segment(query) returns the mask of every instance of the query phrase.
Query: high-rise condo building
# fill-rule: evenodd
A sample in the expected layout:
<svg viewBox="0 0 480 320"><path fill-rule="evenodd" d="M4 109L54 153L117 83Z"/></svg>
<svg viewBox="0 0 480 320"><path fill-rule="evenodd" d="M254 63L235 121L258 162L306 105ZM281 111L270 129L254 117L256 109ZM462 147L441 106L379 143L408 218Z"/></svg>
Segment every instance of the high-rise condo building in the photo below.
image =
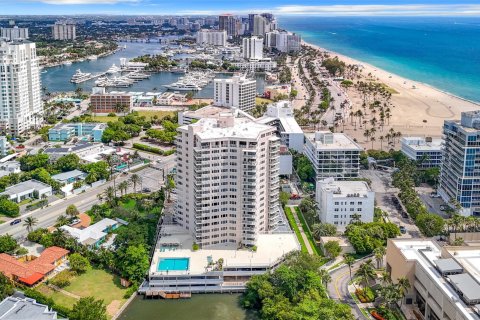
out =
<svg viewBox="0 0 480 320"><path fill-rule="evenodd" d="M237 108L241 110L246 111L253 109L255 107L256 87L256 80L237 75L226 79L214 79L214 104L218 106Z"/></svg>
<svg viewBox="0 0 480 320"><path fill-rule="evenodd" d="M196 243L203 248L224 243L252 246L256 243L258 235L275 228L280 220L279 213L279 154L280 140L276 135L273 127L256 123L246 118L237 118L228 111L217 118L204 118L193 124L183 126L178 129L177 143L177 174L176 178L177 202L175 215L177 222L194 236Z"/></svg>
<svg viewBox="0 0 480 320"><path fill-rule="evenodd" d="M71 23L67 23L57 22L52 27L52 35L54 40L75 40L76 38L76 25Z"/></svg>
<svg viewBox="0 0 480 320"><path fill-rule="evenodd" d="M344 179L358 176L360 164L360 153L363 149L350 137L343 133L333 133L329 131L320 131L313 134L306 134L306 140L304 152L309 159L315 169L317 180L332 177L338 179Z"/></svg>
<svg viewBox="0 0 480 320"><path fill-rule="evenodd" d="M301 47L301 36L294 33L292 33L285 31L276 30L266 33L265 37L265 41L266 47L270 48L274 48L281 52L287 52L287 53L300 51Z"/></svg>
<svg viewBox="0 0 480 320"><path fill-rule="evenodd" d="M224 14L219 16L219 30L223 30L227 31L227 35L232 37L235 36L239 35L239 34L241 27L241 20L236 17L230 14Z"/></svg>
<svg viewBox="0 0 480 320"><path fill-rule="evenodd" d="M457 201L462 206L462 215L480 215L480 168L478 164L480 160L480 111L461 112L461 120L445 120L443 129L444 146L438 192L445 202L449 203L452 199Z"/></svg>
<svg viewBox="0 0 480 320"><path fill-rule="evenodd" d="M43 112L41 94L40 76L36 51L35 43L27 41L15 40L16 41L6 42L0 41L0 131L19 134L29 129L38 123Z"/></svg>
<svg viewBox="0 0 480 320"><path fill-rule="evenodd" d="M10 40L28 39L28 28L20 28L16 26L12 28L1 28L1 38L7 40L12 41Z"/></svg>
<svg viewBox="0 0 480 320"><path fill-rule="evenodd" d="M254 37L247 38L243 38L243 47L242 45L243 57L246 59L262 59L263 57L263 39L259 37L253 36Z"/></svg>
<svg viewBox="0 0 480 320"><path fill-rule="evenodd" d="M221 46L226 46L227 40L227 32L224 30L217 30L203 29L199 31L198 30L196 37L196 43L201 45L208 44L206 45Z"/></svg>

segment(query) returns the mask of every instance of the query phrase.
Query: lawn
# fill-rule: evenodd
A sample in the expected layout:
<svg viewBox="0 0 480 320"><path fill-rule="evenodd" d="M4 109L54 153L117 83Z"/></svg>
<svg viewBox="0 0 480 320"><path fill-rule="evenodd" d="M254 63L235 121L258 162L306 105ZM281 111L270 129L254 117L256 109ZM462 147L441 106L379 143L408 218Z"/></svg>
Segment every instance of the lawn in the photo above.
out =
<svg viewBox="0 0 480 320"><path fill-rule="evenodd" d="M60 292L54 290L48 287L44 284L42 284L35 288L37 290L46 296L52 298L55 302L58 305L70 308L77 302L77 301L78 300L73 297L68 296Z"/></svg>
<svg viewBox="0 0 480 320"><path fill-rule="evenodd" d="M141 111L137 111L140 116L144 116L148 119L150 120L152 118L156 115L160 119L168 115L173 116L175 115L175 112L173 111L147 110L143 110ZM95 116L91 119L100 122L110 122L110 121L114 122L118 121L118 116L108 117L110 116Z"/></svg>
<svg viewBox="0 0 480 320"><path fill-rule="evenodd" d="M302 237L299 229L297 224L296 223L292 212L291 211L290 207L285 207L285 213L291 227L294 231L301 246L301 251L307 253L308 251L306 247L306 245Z"/></svg>
<svg viewBox="0 0 480 320"><path fill-rule="evenodd" d="M122 207L126 209L131 210L135 208L136 206L136 200L132 199L128 199L126 202L122 202Z"/></svg>
<svg viewBox="0 0 480 320"><path fill-rule="evenodd" d="M268 104L272 103L272 100L269 99L256 97L255 100L256 105L259 105L264 103Z"/></svg>
<svg viewBox="0 0 480 320"><path fill-rule="evenodd" d="M298 207L295 207L295 210L302 226L303 230L306 235L311 247L315 252L318 255L323 256L322 252L316 243L305 220L301 211Z"/></svg>

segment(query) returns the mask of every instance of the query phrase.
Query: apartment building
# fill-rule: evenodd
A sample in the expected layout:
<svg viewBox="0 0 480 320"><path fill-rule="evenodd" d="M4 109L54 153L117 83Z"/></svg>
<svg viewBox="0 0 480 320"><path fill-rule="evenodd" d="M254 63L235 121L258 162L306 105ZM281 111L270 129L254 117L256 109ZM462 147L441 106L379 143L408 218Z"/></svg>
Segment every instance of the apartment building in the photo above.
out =
<svg viewBox="0 0 480 320"><path fill-rule="evenodd" d="M230 14L224 14L219 16L219 30L224 30L226 31L228 36L231 37L238 36L240 32L241 26L241 22L239 18Z"/></svg>
<svg viewBox="0 0 480 320"><path fill-rule="evenodd" d="M336 181L331 177L326 179L317 181L316 196L316 200L318 207L318 213L321 222L333 224L337 226L340 230L344 230L345 228L352 220L356 215L363 222L367 223L373 221L374 215L374 209L375 193L370 188L366 182L362 181Z"/></svg>
<svg viewBox="0 0 480 320"><path fill-rule="evenodd" d="M226 46L227 42L227 31L225 30L201 29L203 30L198 31L196 37L196 43L202 45L222 46Z"/></svg>
<svg viewBox="0 0 480 320"><path fill-rule="evenodd" d="M360 153L363 149L350 137L343 133L333 133L329 131L320 131L313 134L306 134L304 153L309 159L313 166L316 173L317 180L332 177L338 179L357 177L359 172L360 162Z"/></svg>
<svg viewBox="0 0 480 320"><path fill-rule="evenodd" d="M237 108L243 111L247 111L252 109L255 107L256 87L256 79L249 79L243 76L236 75L232 77L224 79L214 79L214 104L218 106Z"/></svg>
<svg viewBox="0 0 480 320"><path fill-rule="evenodd" d="M29 35L28 34L28 28L20 28L17 26L12 27L14 28L0 28L0 38L10 41L14 40L27 39L28 39Z"/></svg>
<svg viewBox="0 0 480 320"><path fill-rule="evenodd" d="M43 112L43 107L41 97L41 91L40 76L36 51L35 43L22 40L15 40L10 42L0 41L0 131L11 133L17 135L22 133L38 124L41 120Z"/></svg>
<svg viewBox="0 0 480 320"><path fill-rule="evenodd" d="M277 62L272 60L271 58L263 58L259 59L251 59L247 61L236 61L231 63L231 65L241 71L249 71L253 72L260 71L264 71L269 72L277 68Z"/></svg>
<svg viewBox="0 0 480 320"><path fill-rule="evenodd" d="M462 208L461 213L466 216L480 214L480 169L478 163L480 156L480 111L461 112L461 120L445 120L443 128L443 132L444 148L442 158L440 181L438 191L444 201L448 203L453 199L459 202Z"/></svg>
<svg viewBox="0 0 480 320"><path fill-rule="evenodd" d="M279 156L280 140L275 133L275 128L256 123L246 118L235 118L232 113L224 113L218 119L204 118L193 124L182 126L178 129L177 144L177 170L176 183L178 196L175 216L177 223L193 235L197 244L203 248L223 244L252 246L256 244L259 235L275 228L280 220L279 211Z"/></svg>
<svg viewBox="0 0 480 320"><path fill-rule="evenodd" d="M263 57L263 38L262 38L254 36L252 37L243 39L242 46L243 57L246 59L262 59Z"/></svg>
<svg viewBox="0 0 480 320"><path fill-rule="evenodd" d="M90 103L93 113L114 113L118 112L118 106L124 106L126 109L122 112L128 113L133 106L133 95L129 93L125 92L113 92L107 93L104 88L95 88L94 93L90 97Z"/></svg>
<svg viewBox="0 0 480 320"><path fill-rule="evenodd" d="M480 320L480 282L478 262L480 251L477 246L452 247L448 246L441 246L431 239L389 239L387 243L386 258L387 265L386 269L391 275L392 280L395 284L399 278L407 278L411 286L406 295L403 303L410 307L413 305L414 312L424 319L441 320L445 319L466 320Z"/></svg>
<svg viewBox="0 0 480 320"><path fill-rule="evenodd" d="M442 147L443 139L434 139L430 137L422 138L424 137L403 137L401 140L401 151L410 159L418 163L420 168L425 169L429 168L440 167L442 158Z"/></svg>
<svg viewBox="0 0 480 320"><path fill-rule="evenodd" d="M256 122L276 127L281 139L281 144L302 154L304 147L304 134L302 130L295 119L291 102L287 100L283 100L269 105L267 107L266 113L261 117L256 120Z"/></svg>
<svg viewBox="0 0 480 320"><path fill-rule="evenodd" d="M288 52L286 53L296 52L300 51L301 47L301 36L297 34L281 30L274 30L274 31L266 33L265 37L265 41L266 47L270 48L274 48L281 52Z"/></svg>
<svg viewBox="0 0 480 320"><path fill-rule="evenodd" d="M52 36L54 40L75 40L76 38L76 25L72 23L60 22L56 22L52 27Z"/></svg>
<svg viewBox="0 0 480 320"><path fill-rule="evenodd" d="M101 142L103 132L107 127L107 123L62 123L58 124L52 128L48 130L48 135L49 141L68 141L73 138L76 137L82 140L86 139L95 142Z"/></svg>

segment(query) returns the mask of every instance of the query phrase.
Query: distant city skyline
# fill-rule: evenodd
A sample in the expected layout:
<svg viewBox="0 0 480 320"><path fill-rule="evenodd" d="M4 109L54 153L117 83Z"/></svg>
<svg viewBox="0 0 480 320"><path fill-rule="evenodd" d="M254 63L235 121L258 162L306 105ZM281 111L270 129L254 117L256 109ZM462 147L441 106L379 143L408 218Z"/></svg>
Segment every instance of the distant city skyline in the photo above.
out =
<svg viewBox="0 0 480 320"><path fill-rule="evenodd" d="M246 14L250 12L270 12L280 15L357 16L480 16L480 5L477 0L462 0L460 4L455 0L424 0L420 4L417 0L407 4L405 0L305 0L296 1L290 0L263 1L247 0L239 2L228 2L217 0L202 1L194 0L186 0L179 2L174 2L162 0L18 0L14 1L8 0L0 0L3 15L30 14L42 15L53 14L64 14L68 15L83 14L136 15L142 14L147 15L215 15L227 12L238 14Z"/></svg>

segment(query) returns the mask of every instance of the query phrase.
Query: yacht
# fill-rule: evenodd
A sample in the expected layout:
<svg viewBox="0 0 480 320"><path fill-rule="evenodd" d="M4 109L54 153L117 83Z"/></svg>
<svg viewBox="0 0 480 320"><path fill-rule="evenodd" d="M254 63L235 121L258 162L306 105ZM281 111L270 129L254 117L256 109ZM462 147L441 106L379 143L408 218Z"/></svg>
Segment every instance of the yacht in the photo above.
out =
<svg viewBox="0 0 480 320"><path fill-rule="evenodd" d="M87 59L90 60L97 60L98 57L94 55L90 55L92 56L88 56Z"/></svg>
<svg viewBox="0 0 480 320"><path fill-rule="evenodd" d="M72 65L72 62L70 61L66 61L62 63L65 65Z"/></svg>
<svg viewBox="0 0 480 320"><path fill-rule="evenodd" d="M201 90L201 87L193 83L180 82L176 82L169 85L164 85L165 88L176 91L197 91Z"/></svg>
<svg viewBox="0 0 480 320"><path fill-rule="evenodd" d="M121 68L116 66L114 63L106 72L108 74L112 74L117 73L121 71Z"/></svg>
<svg viewBox="0 0 480 320"><path fill-rule="evenodd" d="M80 83L88 80L91 79L91 73L84 73L79 69L77 69L75 74L72 77L70 81L70 82L75 83Z"/></svg>
<svg viewBox="0 0 480 320"><path fill-rule="evenodd" d="M184 68L175 68L171 69L171 72L177 74L184 74L186 73L186 69Z"/></svg>

